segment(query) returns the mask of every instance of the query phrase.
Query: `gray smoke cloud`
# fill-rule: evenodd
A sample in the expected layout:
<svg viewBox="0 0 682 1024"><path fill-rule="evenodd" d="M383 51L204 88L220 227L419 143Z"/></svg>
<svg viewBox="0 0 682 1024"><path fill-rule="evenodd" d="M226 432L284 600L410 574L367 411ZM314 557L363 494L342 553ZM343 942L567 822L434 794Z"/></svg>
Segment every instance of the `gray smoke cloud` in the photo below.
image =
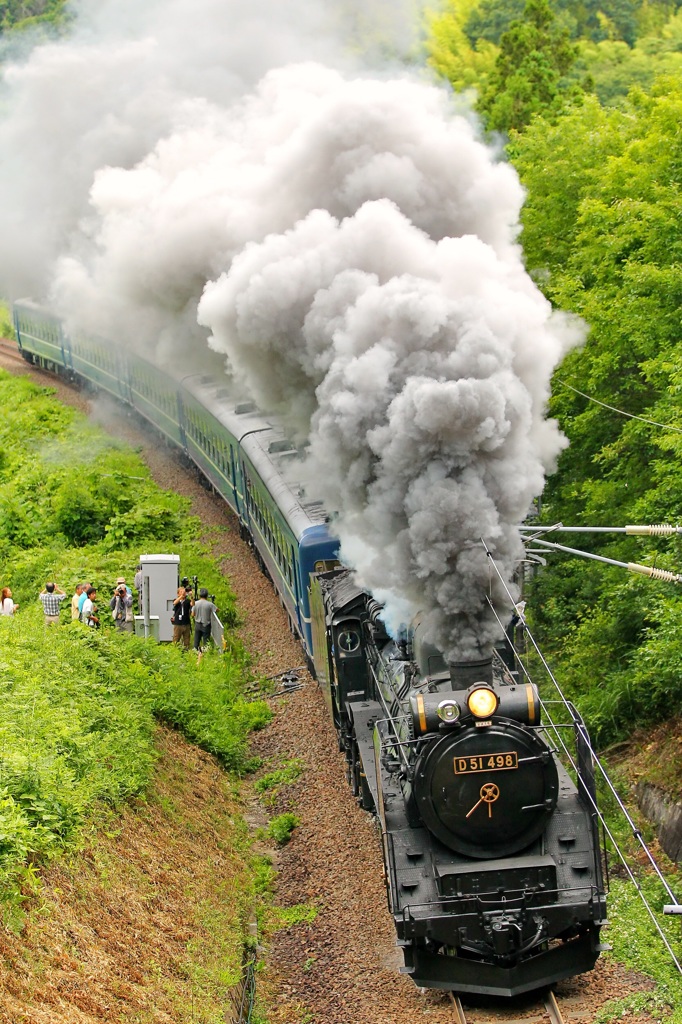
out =
<svg viewBox="0 0 682 1024"><path fill-rule="evenodd" d="M5 72L5 117L0 120L0 189L0 280L6 293L46 297L72 328L120 339L180 370L212 361L252 394L263 409L281 416L294 436L310 441L305 472L308 487L332 509L343 558L385 606L392 627L423 611L433 640L455 661L484 653L498 628L484 598L505 604L480 541L483 537L509 580L522 551L517 528L564 443L554 423L544 418L551 371L568 348L582 339L580 326L551 310L526 273L516 239L523 193L514 171L481 141L474 118L462 102L418 73L366 70L379 54L405 54L411 18L395 4L300 0L282 5L213 0L150 0L146 3L82 2L75 35L64 43L41 46Z"/></svg>
<svg viewBox="0 0 682 1024"><path fill-rule="evenodd" d="M457 155L455 178L443 181L441 239L434 239L418 226L419 210L384 199L368 201L344 219L316 209L284 235L272 235L235 257L229 271L207 287L199 309L199 320L212 328L212 347L227 354L234 373L263 407L278 411L296 436L310 438L306 477L335 515L343 560L355 568L360 582L385 604L385 618L393 630L422 610L426 631L452 661L485 656L500 627L485 600L487 592L499 609L508 608L508 598L490 567L482 537L509 581L522 552L518 529L564 442L554 423L544 417L550 373L565 351L582 337L579 326L552 310L525 273L513 242L514 224L490 217L491 202L503 213L505 196L519 200L518 185L507 166L494 164L467 121L454 118L442 125ZM473 217L471 190L481 204L481 237L456 232ZM420 131L412 151L429 164ZM408 181L420 177L412 161L404 162ZM480 159L488 155L488 182L481 181ZM400 192L394 169L386 188ZM419 188L411 192L417 208Z"/></svg>
<svg viewBox="0 0 682 1024"><path fill-rule="evenodd" d="M100 173L109 168L132 170L160 144L185 137L194 148L196 165L203 161L202 136L207 129L220 130L221 118L273 68L308 60L349 67L373 61L379 48L403 58L414 41L417 20L415 0L292 0L250 0L78 0L70 5L76 16L68 40L44 44L13 60L11 44L2 39L2 83L0 90L0 283L7 298L30 294L43 298L51 289L56 261L68 254L91 268L103 249L97 199L90 195ZM174 313L182 303L179 297L172 304ZM154 329L159 317L150 316Z"/></svg>

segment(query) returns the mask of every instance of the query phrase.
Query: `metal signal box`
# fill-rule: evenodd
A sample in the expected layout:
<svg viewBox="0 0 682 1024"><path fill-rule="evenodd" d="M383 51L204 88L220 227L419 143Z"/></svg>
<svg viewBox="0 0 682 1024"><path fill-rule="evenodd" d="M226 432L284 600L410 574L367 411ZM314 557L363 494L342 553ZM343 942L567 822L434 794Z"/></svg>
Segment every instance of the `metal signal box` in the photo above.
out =
<svg viewBox="0 0 682 1024"><path fill-rule="evenodd" d="M171 642L173 637L173 627L170 621L173 607L173 601L177 595L180 556L172 554L145 554L140 556L139 562L142 568L142 588L139 595L142 624L142 630L146 636L154 636L161 642ZM158 622L152 625L155 616Z"/></svg>

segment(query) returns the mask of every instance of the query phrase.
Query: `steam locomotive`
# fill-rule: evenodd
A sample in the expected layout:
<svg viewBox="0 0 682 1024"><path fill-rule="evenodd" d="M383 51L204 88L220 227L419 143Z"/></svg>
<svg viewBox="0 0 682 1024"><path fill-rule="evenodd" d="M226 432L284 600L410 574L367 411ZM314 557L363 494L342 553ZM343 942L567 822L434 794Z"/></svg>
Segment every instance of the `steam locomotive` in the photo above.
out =
<svg viewBox="0 0 682 1024"><path fill-rule="evenodd" d="M540 702L535 685L518 682L512 646L503 638L489 660L450 665L425 638L419 621L398 641L389 637L380 619L381 607L355 585L348 570L314 575L311 584L315 669L347 758L349 780L362 806L375 813L381 824L388 901L408 973L418 986L511 997L592 969L602 947L599 937L606 913L591 753L585 728L574 708L569 715L576 783L572 780L549 737L560 728L543 729Z"/></svg>
<svg viewBox="0 0 682 1024"><path fill-rule="evenodd" d="M505 636L487 661L449 666L426 638L418 620L403 637L390 638L382 622L380 606L357 586L350 571L340 566L324 508L295 485L297 452L277 424L264 418L249 402L233 403L223 382L198 373L178 381L139 356L95 338L69 338L56 318L28 301L15 304L14 319L20 351L28 361L88 383L128 404L185 453L233 510L263 569L271 578L325 697L347 761L348 778L360 803L380 820L388 901L407 971L418 986L512 997L593 968L601 948L599 936L606 912L591 752L584 726L574 708L567 708L568 725L542 723L539 695L532 684L519 682L513 650ZM559 745L570 754L571 774L558 756Z"/></svg>

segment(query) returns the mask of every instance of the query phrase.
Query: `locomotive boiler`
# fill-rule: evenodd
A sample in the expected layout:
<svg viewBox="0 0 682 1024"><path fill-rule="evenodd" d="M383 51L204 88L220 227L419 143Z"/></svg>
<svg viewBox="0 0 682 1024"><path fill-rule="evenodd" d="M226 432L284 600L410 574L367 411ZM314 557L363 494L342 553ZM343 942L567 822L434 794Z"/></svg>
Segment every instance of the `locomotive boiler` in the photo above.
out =
<svg viewBox="0 0 682 1024"><path fill-rule="evenodd" d="M517 678L512 648L504 639L486 661L451 665L425 639L419 621L399 640L390 639L380 619L380 606L357 587L346 570L315 575L311 588L315 667L347 759L349 780L362 806L376 814L381 826L388 901L407 972L418 986L512 997L593 968L601 948L600 933L606 913L591 756L585 729L573 708L567 725L544 726L536 687ZM571 775L558 756L557 743L564 742L575 766ZM558 740L562 730L570 733L571 744Z"/></svg>

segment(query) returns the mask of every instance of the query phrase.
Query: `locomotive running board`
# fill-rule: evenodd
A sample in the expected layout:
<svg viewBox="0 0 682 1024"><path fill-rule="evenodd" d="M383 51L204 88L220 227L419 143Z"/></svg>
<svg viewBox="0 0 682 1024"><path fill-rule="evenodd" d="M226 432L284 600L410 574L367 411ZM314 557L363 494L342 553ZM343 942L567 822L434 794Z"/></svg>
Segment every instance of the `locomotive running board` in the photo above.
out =
<svg viewBox="0 0 682 1024"><path fill-rule="evenodd" d="M379 702L369 701L362 701L348 705L349 710L354 729L364 780L371 796L373 807L365 809L377 812L379 805L379 799L375 760L374 741L374 722L383 716L383 710Z"/></svg>

